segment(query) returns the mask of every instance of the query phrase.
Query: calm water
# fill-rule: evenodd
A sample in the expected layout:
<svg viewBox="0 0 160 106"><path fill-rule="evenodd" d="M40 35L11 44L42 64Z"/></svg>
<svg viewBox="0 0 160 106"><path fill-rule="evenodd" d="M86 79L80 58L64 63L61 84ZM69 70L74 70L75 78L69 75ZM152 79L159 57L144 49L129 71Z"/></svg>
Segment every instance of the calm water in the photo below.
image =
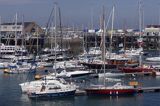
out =
<svg viewBox="0 0 160 106"><path fill-rule="evenodd" d="M1 72L0 70L0 106L160 106L160 93L148 93L138 94L134 96L126 97L95 97L79 96L71 98L67 98L51 100L32 100L28 99L28 96L24 94L21 94L20 86L17 84L27 81L28 75L23 74L21 75L11 75L3 74L2 70ZM130 77L121 78L125 81L133 80L134 79L138 81L143 85L141 86L160 86L160 77L144 76L140 76L142 77L134 77L136 78ZM91 81L100 82L101 82L101 80L94 79ZM34 76L30 75L30 79Z"/></svg>

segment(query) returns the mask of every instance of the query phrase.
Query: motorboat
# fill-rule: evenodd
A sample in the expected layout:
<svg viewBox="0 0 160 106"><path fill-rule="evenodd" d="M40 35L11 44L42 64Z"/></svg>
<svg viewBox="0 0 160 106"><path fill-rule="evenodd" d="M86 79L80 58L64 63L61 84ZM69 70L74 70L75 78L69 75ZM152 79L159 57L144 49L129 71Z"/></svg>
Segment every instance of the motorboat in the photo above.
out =
<svg viewBox="0 0 160 106"><path fill-rule="evenodd" d="M75 95L76 87L72 82L71 84L66 82L65 80L61 79L57 79L53 80L46 80L40 81L30 82L33 84L31 85L26 86L27 90L26 88L28 96L28 97L32 99L36 99L40 98L38 99L53 98L57 98L64 97L73 96ZM24 87L25 83L19 85L22 87L20 88Z"/></svg>
<svg viewBox="0 0 160 106"><path fill-rule="evenodd" d="M53 73L44 77L47 79L52 79L52 77L63 78L79 78L86 77L94 73L90 71L76 70L78 71L66 71L64 68L63 70L58 73L57 71L57 73Z"/></svg>

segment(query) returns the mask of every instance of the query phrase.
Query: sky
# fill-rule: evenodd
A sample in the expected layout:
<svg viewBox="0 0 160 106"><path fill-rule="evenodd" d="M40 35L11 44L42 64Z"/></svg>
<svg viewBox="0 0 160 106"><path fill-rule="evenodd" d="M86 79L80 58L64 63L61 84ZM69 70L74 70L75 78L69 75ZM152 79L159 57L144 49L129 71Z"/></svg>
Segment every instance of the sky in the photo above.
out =
<svg viewBox="0 0 160 106"><path fill-rule="evenodd" d="M85 27L89 27L93 24L94 28L98 28L99 26L99 18L102 13L102 8L104 5L106 16L106 21L107 21L113 5L115 5L115 12L114 27L117 28L138 28L138 19L139 21L138 14L138 0L0 0L0 15L2 19L2 22L12 22L16 13L18 13L18 20L21 21L22 19L23 14L24 16L24 20L27 21L34 21L38 23L40 25L45 27L47 22L48 22L49 16L54 5L54 2L57 2L61 10L62 21L62 25L64 26ZM144 26L150 24L158 24L159 22L160 8L160 1L158 0L143 0L142 6L143 8L144 20Z"/></svg>

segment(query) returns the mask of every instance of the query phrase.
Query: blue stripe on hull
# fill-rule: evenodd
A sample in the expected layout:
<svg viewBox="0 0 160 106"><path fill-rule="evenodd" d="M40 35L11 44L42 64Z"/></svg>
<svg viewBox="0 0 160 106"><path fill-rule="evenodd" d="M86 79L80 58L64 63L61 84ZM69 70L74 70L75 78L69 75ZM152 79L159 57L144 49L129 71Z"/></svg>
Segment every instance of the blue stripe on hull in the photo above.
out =
<svg viewBox="0 0 160 106"><path fill-rule="evenodd" d="M66 92L56 93L51 93L41 94L37 94L33 93L28 96L32 99L39 98L43 99L44 97L44 99L47 98L57 98L70 96L74 96L75 94L75 90L73 91Z"/></svg>

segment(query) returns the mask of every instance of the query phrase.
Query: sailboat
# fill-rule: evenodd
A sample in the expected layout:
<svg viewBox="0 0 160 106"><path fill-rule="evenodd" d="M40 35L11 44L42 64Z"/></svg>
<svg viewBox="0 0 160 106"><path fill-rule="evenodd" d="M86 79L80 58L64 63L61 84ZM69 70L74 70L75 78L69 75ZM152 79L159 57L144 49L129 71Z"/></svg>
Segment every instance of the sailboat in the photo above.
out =
<svg viewBox="0 0 160 106"><path fill-rule="evenodd" d="M104 47L105 45L105 35L104 34L106 30L102 28L100 29L102 30L100 34L101 34L101 52L98 53L101 53L102 57L100 58L96 57L96 58L91 59L90 58L88 62L81 62L81 64L89 68L90 69L101 69L105 66L106 69L113 69L117 68L117 65L116 64L112 64L109 62L104 61L104 58L107 58L105 57L106 53L105 55L106 52L104 48L106 47ZM101 28L103 25L102 23Z"/></svg>
<svg viewBox="0 0 160 106"><path fill-rule="evenodd" d="M142 65L142 55L140 51L139 56L139 66L137 67L127 67L119 68L122 72L127 73L144 72L153 72L154 70L152 67L148 66ZM139 28L140 32L139 30L139 36L138 43L140 48L142 49L143 40L141 36L142 36L142 24L141 9L141 0L139 0Z"/></svg>
<svg viewBox="0 0 160 106"><path fill-rule="evenodd" d="M88 88L85 89L86 92L88 96L112 96L127 95L132 95L136 93L136 89L132 86L129 86L123 85L119 82L112 86L107 86L106 88L105 83L105 78L104 80L104 85L98 85L92 86ZM103 34L103 38L105 34L105 25L104 16L104 12L103 14L103 20L102 18L103 22L103 31L104 29ZM114 5L113 7L112 20L114 17ZM103 43L103 48L105 51L105 43ZM104 75L105 73L105 65L104 67ZM102 61L105 61L105 58L103 58L104 60ZM106 52L102 53L105 54L105 53ZM112 24L113 26L113 23Z"/></svg>

